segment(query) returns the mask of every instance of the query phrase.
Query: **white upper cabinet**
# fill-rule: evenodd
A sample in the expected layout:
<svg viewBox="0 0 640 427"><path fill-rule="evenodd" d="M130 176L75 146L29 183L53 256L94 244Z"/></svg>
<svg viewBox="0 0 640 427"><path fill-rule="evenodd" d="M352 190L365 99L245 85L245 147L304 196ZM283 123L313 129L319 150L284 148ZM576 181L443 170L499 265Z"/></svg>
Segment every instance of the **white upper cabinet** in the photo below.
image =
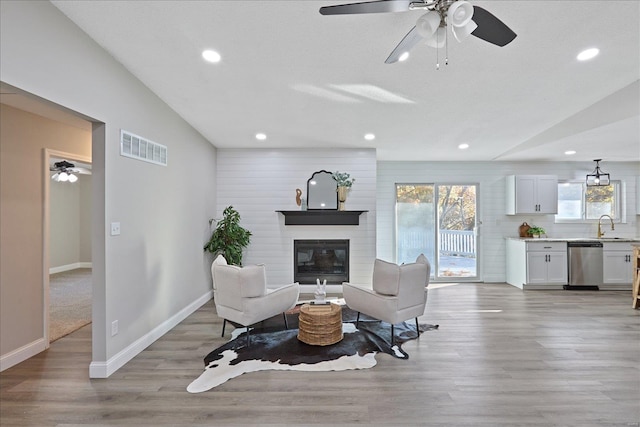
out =
<svg viewBox="0 0 640 427"><path fill-rule="evenodd" d="M506 214L510 215L519 214L556 214L558 201L557 192L558 178L554 175L512 175L506 177Z"/></svg>

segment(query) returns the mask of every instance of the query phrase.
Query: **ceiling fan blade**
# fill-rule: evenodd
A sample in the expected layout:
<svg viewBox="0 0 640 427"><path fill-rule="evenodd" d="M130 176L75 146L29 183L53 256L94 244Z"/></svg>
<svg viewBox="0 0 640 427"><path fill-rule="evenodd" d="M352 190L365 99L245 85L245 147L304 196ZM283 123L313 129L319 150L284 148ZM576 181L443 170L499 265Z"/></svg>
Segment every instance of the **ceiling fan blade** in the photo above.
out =
<svg viewBox="0 0 640 427"><path fill-rule="evenodd" d="M385 61L386 64L391 64L397 62L403 53L408 52L418 43L424 39L418 32L416 27L414 26L407 34L391 53Z"/></svg>
<svg viewBox="0 0 640 427"><path fill-rule="evenodd" d="M478 26L471 34L481 39L501 47L506 45L515 39L517 35L505 24L499 19L489 12L478 6L474 6L473 20Z"/></svg>
<svg viewBox="0 0 640 427"><path fill-rule="evenodd" d="M398 12L409 11L409 5L413 0L379 0L377 1L373 1L340 5L321 7L319 10L322 15L333 15L352 14L373 13Z"/></svg>
<svg viewBox="0 0 640 427"><path fill-rule="evenodd" d="M92 174L91 170L85 168L79 167L72 167L74 168L69 168L68 171L76 173L81 174L91 175Z"/></svg>

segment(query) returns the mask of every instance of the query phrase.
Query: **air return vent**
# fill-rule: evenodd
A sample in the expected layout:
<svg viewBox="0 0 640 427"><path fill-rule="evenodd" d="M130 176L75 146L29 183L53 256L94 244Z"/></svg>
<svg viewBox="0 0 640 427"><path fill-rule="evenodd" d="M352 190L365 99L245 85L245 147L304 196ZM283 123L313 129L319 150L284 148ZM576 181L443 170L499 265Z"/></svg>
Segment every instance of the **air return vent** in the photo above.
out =
<svg viewBox="0 0 640 427"><path fill-rule="evenodd" d="M120 155L160 165L167 166L167 147L126 131L121 130L121 134Z"/></svg>

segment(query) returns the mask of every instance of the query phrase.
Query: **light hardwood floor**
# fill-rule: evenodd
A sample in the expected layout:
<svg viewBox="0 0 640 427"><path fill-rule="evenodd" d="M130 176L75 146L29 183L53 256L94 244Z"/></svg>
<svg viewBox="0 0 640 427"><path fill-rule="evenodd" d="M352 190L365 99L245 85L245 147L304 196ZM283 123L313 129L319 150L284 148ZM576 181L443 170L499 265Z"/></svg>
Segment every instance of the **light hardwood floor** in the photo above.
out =
<svg viewBox="0 0 640 427"><path fill-rule="evenodd" d="M221 324L211 301L106 380L89 380L87 371L90 360L90 325L52 344L51 349L0 374L0 422L3 426L156 425L188 426L205 425L331 425L499 426L640 426L640 310L631 309L631 292L551 291L522 291L505 284L459 284L430 290L426 313L420 321L440 324L440 330L427 332L418 340L404 344L411 358L406 361L378 354L378 366L368 370L337 372L297 372L271 371L246 374L203 394L188 394L185 387L203 371L203 356L222 343Z"/></svg>

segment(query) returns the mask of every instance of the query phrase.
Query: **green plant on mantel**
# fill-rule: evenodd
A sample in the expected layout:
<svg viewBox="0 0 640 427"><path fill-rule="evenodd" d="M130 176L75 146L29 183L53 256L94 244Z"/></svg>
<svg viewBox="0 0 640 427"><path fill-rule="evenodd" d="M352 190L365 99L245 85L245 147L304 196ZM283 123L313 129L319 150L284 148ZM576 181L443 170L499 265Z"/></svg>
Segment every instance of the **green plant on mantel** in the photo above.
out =
<svg viewBox="0 0 640 427"><path fill-rule="evenodd" d="M540 236L541 235L546 234L546 232L544 228L537 226L533 226L528 230L528 234L532 236L536 235Z"/></svg>
<svg viewBox="0 0 640 427"><path fill-rule="evenodd" d="M348 173L342 173L337 171L333 173L332 174L333 179L337 182L337 186L340 187L345 187L350 188L355 180L355 178L350 178L350 174Z"/></svg>
<svg viewBox="0 0 640 427"><path fill-rule="evenodd" d="M225 258L228 264L242 266L242 252L249 244L252 233L240 226L240 215L231 205L223 210L223 217L221 220L211 219L209 221L210 227L215 220L218 223L213 231L210 239L204 247L204 250L212 253L216 256L221 253Z"/></svg>

